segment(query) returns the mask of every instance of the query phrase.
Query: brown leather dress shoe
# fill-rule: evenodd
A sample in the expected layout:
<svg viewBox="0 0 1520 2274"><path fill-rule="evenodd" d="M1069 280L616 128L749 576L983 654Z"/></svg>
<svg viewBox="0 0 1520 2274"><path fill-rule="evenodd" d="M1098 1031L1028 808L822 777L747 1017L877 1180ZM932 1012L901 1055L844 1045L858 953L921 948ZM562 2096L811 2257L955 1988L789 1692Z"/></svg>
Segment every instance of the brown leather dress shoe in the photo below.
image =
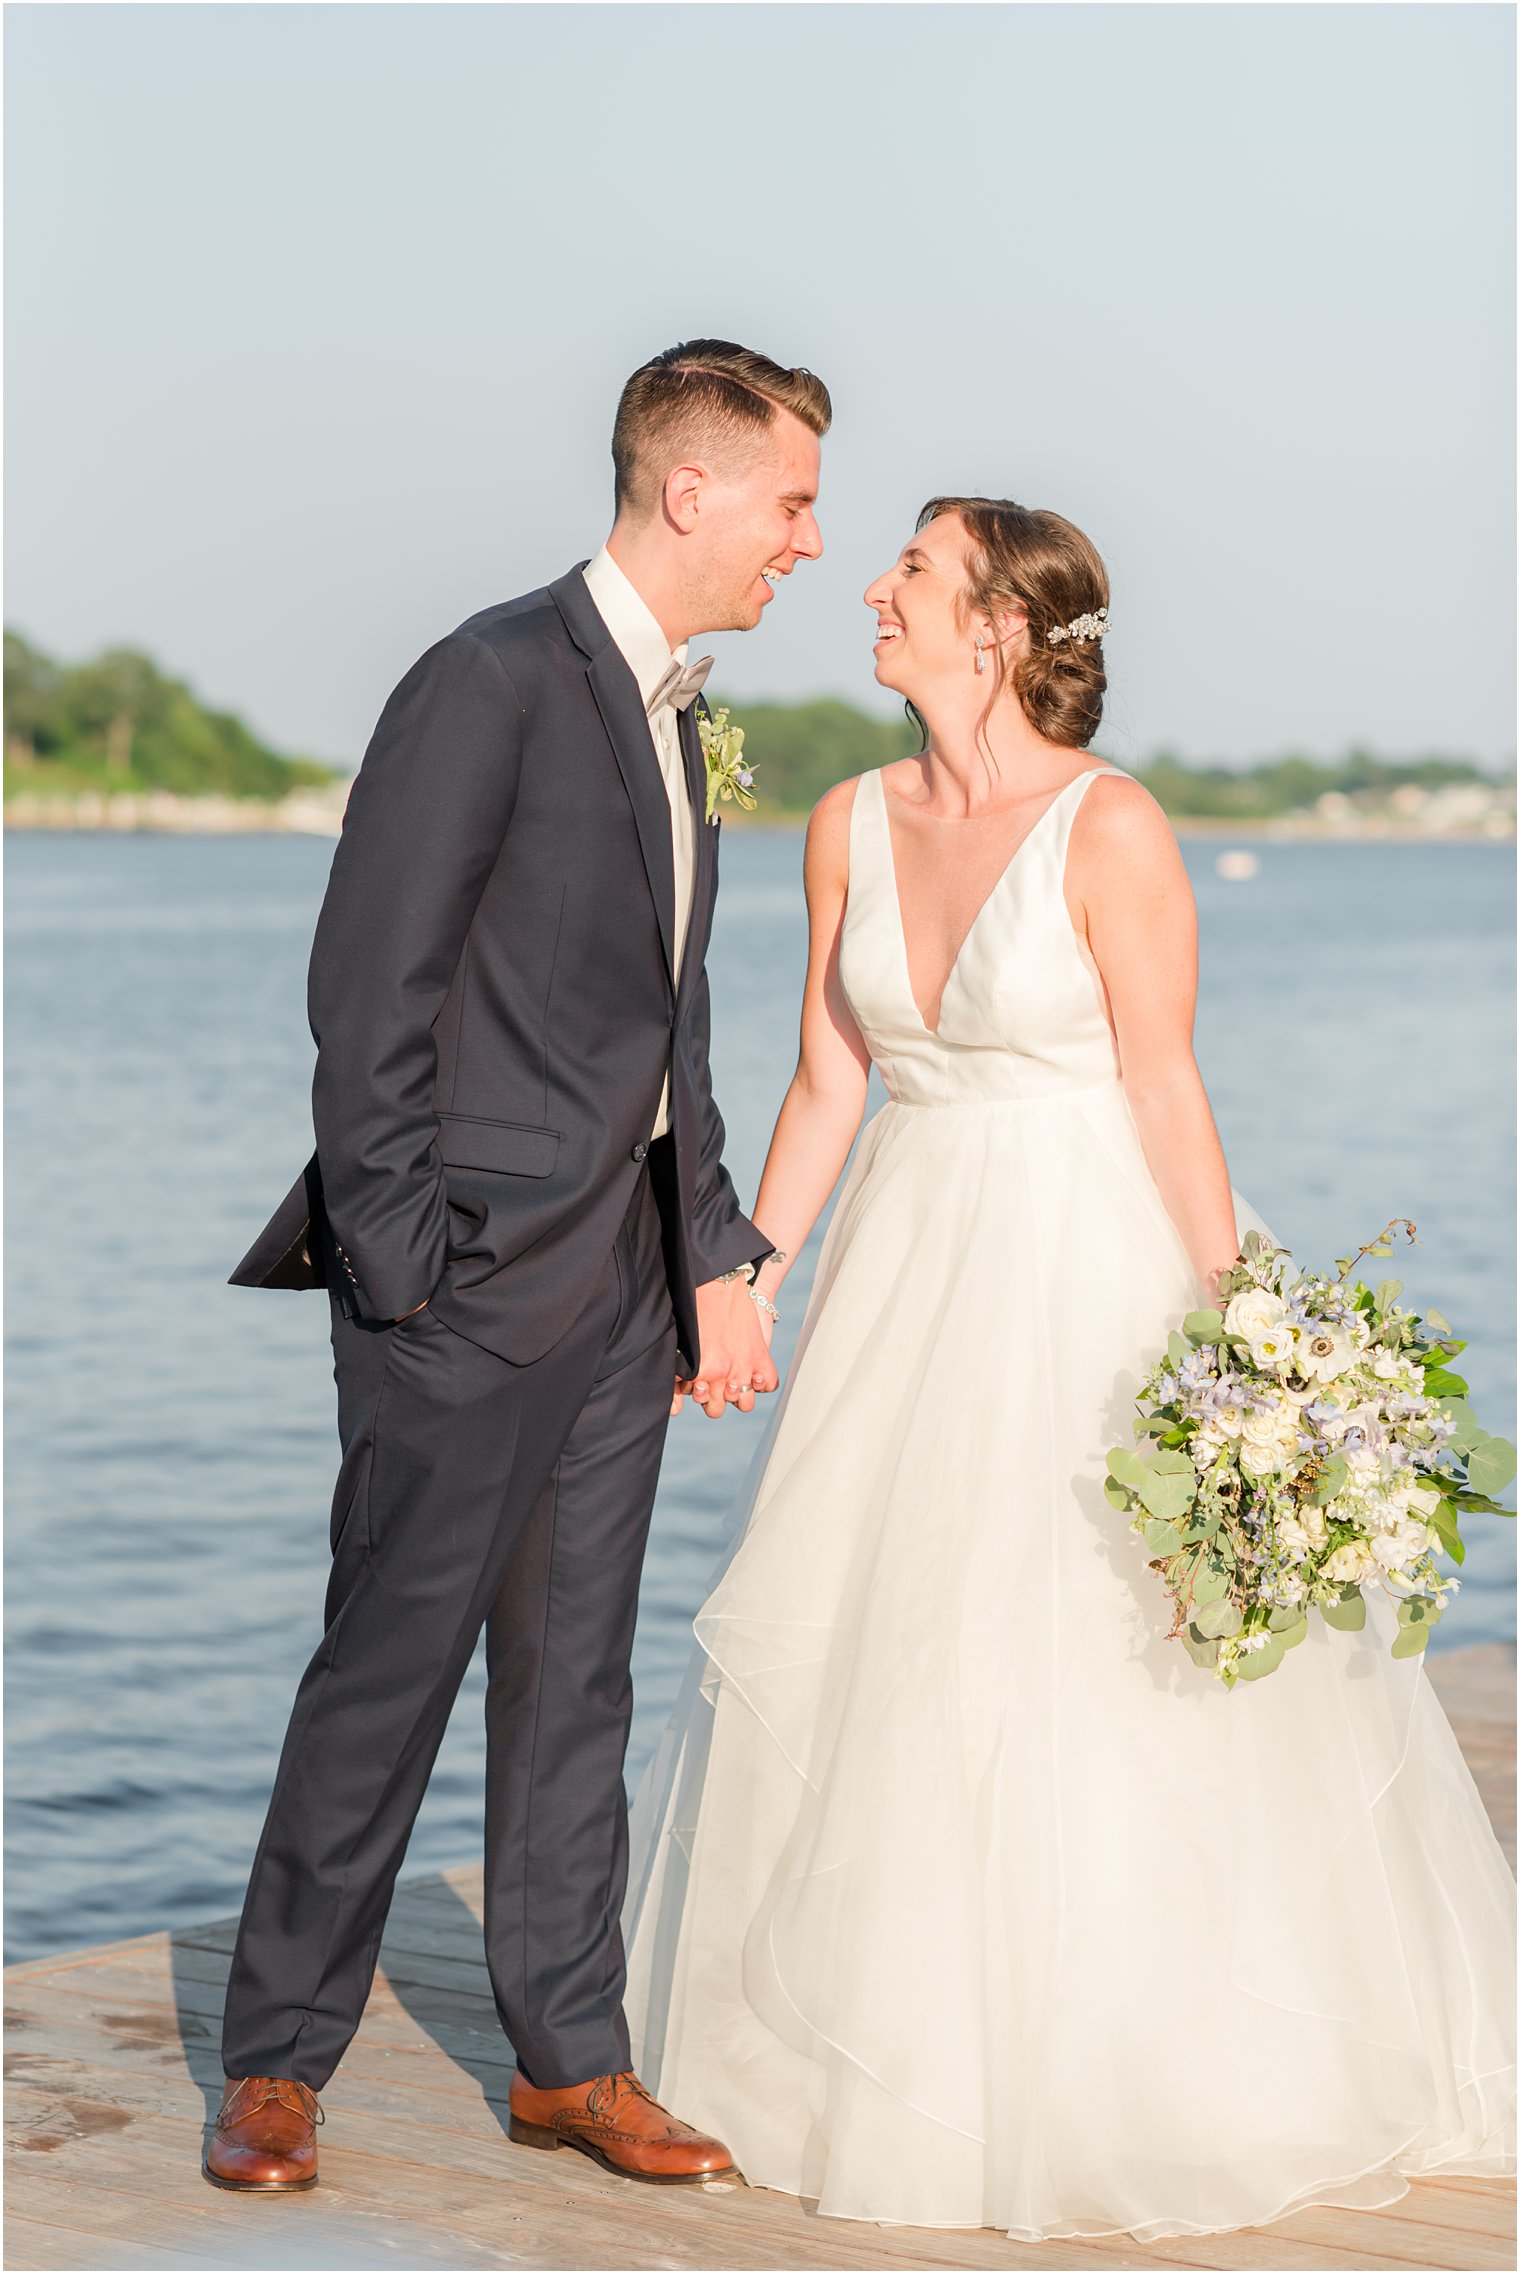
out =
<svg viewBox="0 0 1520 2274"><path fill-rule="evenodd" d="M543 2149L576 2148L619 2176L657 2184L697 2184L711 2179L739 2177L726 2146L678 2120L651 2098L630 2070L569 2088L539 2090L514 2074L509 2091L509 2137L514 2143Z"/></svg>
<svg viewBox="0 0 1520 2274"><path fill-rule="evenodd" d="M253 2077L228 2082L203 2165L204 2176L215 2186L238 2191L291 2192L314 2188L318 2179L315 2127L323 2120L315 2092L293 2080Z"/></svg>

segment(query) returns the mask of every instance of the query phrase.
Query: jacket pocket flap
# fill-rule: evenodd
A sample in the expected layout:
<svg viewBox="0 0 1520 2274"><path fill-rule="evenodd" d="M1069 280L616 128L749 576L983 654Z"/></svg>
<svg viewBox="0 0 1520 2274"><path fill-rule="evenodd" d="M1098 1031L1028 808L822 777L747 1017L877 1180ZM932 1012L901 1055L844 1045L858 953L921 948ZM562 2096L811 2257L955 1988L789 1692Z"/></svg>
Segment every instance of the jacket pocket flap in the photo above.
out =
<svg viewBox="0 0 1520 2274"><path fill-rule="evenodd" d="M439 1154L446 1165L534 1177L548 1176L554 1168L561 1134L548 1129L453 1114L439 1115Z"/></svg>

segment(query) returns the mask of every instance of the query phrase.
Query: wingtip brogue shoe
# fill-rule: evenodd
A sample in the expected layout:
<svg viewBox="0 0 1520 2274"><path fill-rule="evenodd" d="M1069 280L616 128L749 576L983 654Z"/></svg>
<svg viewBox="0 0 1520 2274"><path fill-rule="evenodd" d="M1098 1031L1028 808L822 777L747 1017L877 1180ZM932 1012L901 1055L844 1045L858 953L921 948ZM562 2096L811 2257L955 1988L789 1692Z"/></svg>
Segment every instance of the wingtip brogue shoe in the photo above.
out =
<svg viewBox="0 0 1520 2274"><path fill-rule="evenodd" d="M315 2092L294 2080L252 2077L228 2081L203 2164L203 2175L214 2185L228 2190L255 2192L295 2192L316 2186L318 2179L315 2129L324 2120Z"/></svg>
<svg viewBox="0 0 1520 2274"><path fill-rule="evenodd" d="M657 2184L699 2184L711 2180L740 2178L730 2153L722 2142L678 2120L656 2102L630 2070L569 2088L539 2089L514 2075L509 2092L509 2137L515 2144L544 2149L575 2148L619 2176Z"/></svg>

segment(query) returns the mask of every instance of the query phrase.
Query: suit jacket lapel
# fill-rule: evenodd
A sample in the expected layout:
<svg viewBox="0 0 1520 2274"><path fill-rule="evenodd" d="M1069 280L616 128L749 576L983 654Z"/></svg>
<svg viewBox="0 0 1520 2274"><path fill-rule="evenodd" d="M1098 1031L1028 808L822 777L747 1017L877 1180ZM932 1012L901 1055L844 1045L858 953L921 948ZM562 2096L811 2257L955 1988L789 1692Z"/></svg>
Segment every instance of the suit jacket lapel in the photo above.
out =
<svg viewBox="0 0 1520 2274"><path fill-rule="evenodd" d="M685 761L694 827L694 869L692 907L683 957L683 986L700 969L704 953L715 880L717 827L706 822L706 769L697 721L697 702L678 714L680 742Z"/></svg>
<svg viewBox="0 0 1520 2274"><path fill-rule="evenodd" d="M655 905L668 976L674 986L674 867L669 804L648 721L634 675L591 600L580 570L583 563L548 588L577 643L591 658L587 676L614 751L634 815L645 871Z"/></svg>
<svg viewBox="0 0 1520 2274"><path fill-rule="evenodd" d="M633 810L649 886L655 902L668 973L674 978L674 922L675 882L669 801L637 683L621 652L611 643L591 664L588 677L607 728Z"/></svg>

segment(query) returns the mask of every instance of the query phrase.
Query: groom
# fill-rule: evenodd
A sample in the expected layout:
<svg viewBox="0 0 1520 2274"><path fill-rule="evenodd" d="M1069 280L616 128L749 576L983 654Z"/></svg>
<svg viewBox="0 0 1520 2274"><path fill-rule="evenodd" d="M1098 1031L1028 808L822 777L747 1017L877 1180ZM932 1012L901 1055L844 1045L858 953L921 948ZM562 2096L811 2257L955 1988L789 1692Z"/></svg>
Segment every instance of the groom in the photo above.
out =
<svg viewBox="0 0 1520 2274"><path fill-rule="evenodd" d="M625 1756L637 1587L674 1382L691 1384L710 1415L777 1384L747 1280L770 1246L737 1207L710 1085L706 949L716 889L717 829L704 823L705 768L692 701L707 664L685 665L689 633L755 627L780 578L822 549L813 509L830 397L817 378L726 342L701 340L662 353L628 380L614 426L617 520L604 550L548 587L483 611L428 650L389 698L355 783L315 938L310 973L316 1155L233 1282L330 1290L341 1444L324 1636L298 1691L242 1916L223 2021L226 2092L204 2169L221 2186L278 2192L315 2185L317 2098L360 2023L396 1876L454 1698L483 1625L488 1646L485 1940L497 2008L517 2058L510 2136L546 2148L568 2143L638 2180L700 2180L732 2168L727 2149L658 2109L630 2074L619 1919L626 1874Z"/></svg>

